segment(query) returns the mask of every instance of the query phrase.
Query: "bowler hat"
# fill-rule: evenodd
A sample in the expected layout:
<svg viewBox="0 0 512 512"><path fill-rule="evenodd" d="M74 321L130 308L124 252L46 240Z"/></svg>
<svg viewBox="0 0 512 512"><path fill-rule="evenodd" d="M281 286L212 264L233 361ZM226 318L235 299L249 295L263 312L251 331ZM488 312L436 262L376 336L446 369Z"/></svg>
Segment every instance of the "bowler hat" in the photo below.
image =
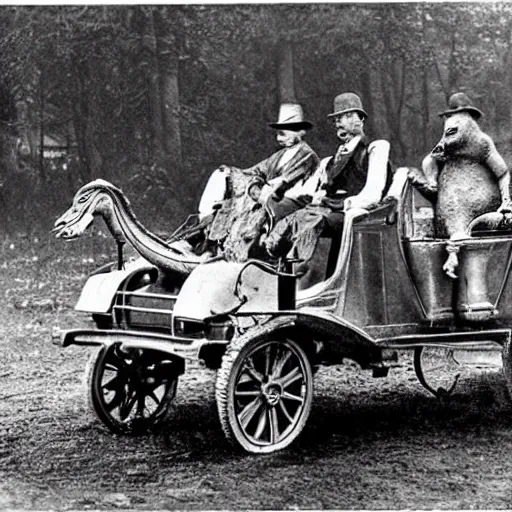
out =
<svg viewBox="0 0 512 512"><path fill-rule="evenodd" d="M362 107L362 103L360 98L356 93L348 92L337 95L334 99L334 112L328 115L328 118L340 115L351 112L357 112L363 116L363 118L367 118L368 114L364 111Z"/></svg>
<svg viewBox="0 0 512 512"><path fill-rule="evenodd" d="M313 127L312 123L304 120L304 113L301 105L296 103L284 103L280 105L279 115L277 122L269 123L272 128L289 130L294 131L306 130Z"/></svg>
<svg viewBox="0 0 512 512"><path fill-rule="evenodd" d="M448 109L440 113L439 116L441 117L454 114L460 112L467 112L475 119L479 119L483 114L479 109L473 106L471 101L467 95L462 92L451 94L448 103Z"/></svg>

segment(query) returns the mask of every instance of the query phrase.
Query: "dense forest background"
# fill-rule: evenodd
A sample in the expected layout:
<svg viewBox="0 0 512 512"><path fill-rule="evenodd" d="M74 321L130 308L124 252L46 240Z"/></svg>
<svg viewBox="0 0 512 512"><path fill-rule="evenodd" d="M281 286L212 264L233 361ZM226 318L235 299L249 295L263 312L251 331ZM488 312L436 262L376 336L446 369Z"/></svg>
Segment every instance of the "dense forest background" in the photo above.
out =
<svg viewBox="0 0 512 512"><path fill-rule="evenodd" d="M100 176L120 186L129 197L138 216L150 228L175 228L196 208L200 193L211 171L223 163L247 167L275 151L274 134L267 123L276 120L281 101L299 101L316 127L307 137L320 156L332 154L337 144L326 116L332 111L334 95L350 90L360 94L369 117L366 130L372 138L387 138L392 144L392 159L396 165L417 165L439 138L442 126L438 113L444 109L451 92L465 91L485 114L481 126L494 137L506 159L512 152L512 3L449 3L166 5L130 5L0 6L0 196L1 230L10 233L50 229L57 215L67 208L75 191L83 184Z"/></svg>

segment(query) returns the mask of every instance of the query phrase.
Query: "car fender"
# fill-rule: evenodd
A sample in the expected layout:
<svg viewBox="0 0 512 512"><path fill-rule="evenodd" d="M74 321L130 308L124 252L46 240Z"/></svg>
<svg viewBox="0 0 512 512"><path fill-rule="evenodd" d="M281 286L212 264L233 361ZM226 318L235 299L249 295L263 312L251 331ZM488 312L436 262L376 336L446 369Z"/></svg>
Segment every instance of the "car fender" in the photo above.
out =
<svg viewBox="0 0 512 512"><path fill-rule="evenodd" d="M127 265L126 269L91 275L86 282L82 290L74 310L92 313L107 313L111 310L115 296L123 282L138 273L146 273L148 282L155 280L157 271L155 267L143 260L135 265Z"/></svg>
<svg viewBox="0 0 512 512"><path fill-rule="evenodd" d="M317 352L320 344L331 354L337 354L340 359L346 357L356 360L363 366L381 359L381 350L370 335L357 326L328 312L312 308L302 308L296 311L284 311L280 313L273 313L272 319L247 330L241 337L233 339L232 343L246 343L239 341L242 337L245 341L247 337L257 337L275 332L287 331L295 334L295 339L300 342L317 344Z"/></svg>

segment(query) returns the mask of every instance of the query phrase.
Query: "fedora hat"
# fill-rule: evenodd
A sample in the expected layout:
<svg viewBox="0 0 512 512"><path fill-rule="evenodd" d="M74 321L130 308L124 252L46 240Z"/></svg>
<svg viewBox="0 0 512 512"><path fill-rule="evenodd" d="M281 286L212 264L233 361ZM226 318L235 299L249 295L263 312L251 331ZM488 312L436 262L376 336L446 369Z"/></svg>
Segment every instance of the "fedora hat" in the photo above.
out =
<svg viewBox="0 0 512 512"><path fill-rule="evenodd" d="M301 105L296 103L284 103L280 105L278 118L277 122L269 123L270 128L283 129L294 131L305 130L311 129L314 125L310 122L304 120L304 113Z"/></svg>
<svg viewBox="0 0 512 512"><path fill-rule="evenodd" d="M483 116L483 113L477 108L473 106L471 101L467 95L462 92L451 94L448 103L448 109L444 111L439 114L440 117L460 112L468 112L474 119L478 119Z"/></svg>
<svg viewBox="0 0 512 512"><path fill-rule="evenodd" d="M368 114L364 111L360 97L356 93L348 92L337 95L334 99L334 112L328 115L328 118L351 112L357 112L367 119Z"/></svg>

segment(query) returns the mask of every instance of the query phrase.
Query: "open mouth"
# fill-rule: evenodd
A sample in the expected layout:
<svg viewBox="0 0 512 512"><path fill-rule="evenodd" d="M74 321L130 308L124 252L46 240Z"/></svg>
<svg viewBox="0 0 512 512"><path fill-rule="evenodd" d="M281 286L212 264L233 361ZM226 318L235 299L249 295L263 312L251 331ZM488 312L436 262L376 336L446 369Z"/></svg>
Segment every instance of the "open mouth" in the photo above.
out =
<svg viewBox="0 0 512 512"><path fill-rule="evenodd" d="M340 130L337 130L337 134L338 138L342 140L346 140L348 137L348 132L342 129L338 129Z"/></svg>
<svg viewBox="0 0 512 512"><path fill-rule="evenodd" d="M56 222L52 231L57 238L71 239L76 238L82 235L85 230L90 226L94 219L93 215L89 213L85 213L82 217L73 222L66 222L59 219Z"/></svg>

